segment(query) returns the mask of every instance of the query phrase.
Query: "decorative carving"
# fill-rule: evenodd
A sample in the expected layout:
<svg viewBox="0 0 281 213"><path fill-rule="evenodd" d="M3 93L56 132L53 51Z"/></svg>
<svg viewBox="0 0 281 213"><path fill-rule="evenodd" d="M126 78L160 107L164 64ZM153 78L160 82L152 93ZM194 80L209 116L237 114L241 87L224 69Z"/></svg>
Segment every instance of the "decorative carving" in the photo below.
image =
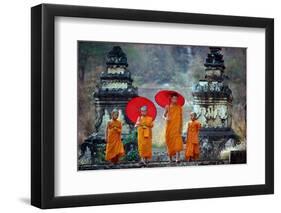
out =
<svg viewBox="0 0 281 213"><path fill-rule="evenodd" d="M126 55L119 46L114 46L111 51L107 55L106 63L107 67L100 75L100 82L93 95L94 99L94 103L96 108L97 114L96 121L96 129L100 136L104 134L104 129L101 125L107 118L107 112L109 116L111 110L115 107L120 108L120 114L119 119L124 123L124 129L123 133L128 133L132 126L129 122L124 115L125 106L130 99L138 95L138 89L132 85L133 81L130 71L127 69L128 65Z"/></svg>
<svg viewBox="0 0 281 213"><path fill-rule="evenodd" d="M126 54L123 52L120 46L114 46L112 50L107 54L107 60L106 62L107 66L111 67L114 66L118 67L123 66L127 67L128 66Z"/></svg>
<svg viewBox="0 0 281 213"><path fill-rule="evenodd" d="M99 128L102 122L102 119L104 115L104 111L101 107L97 105L95 109L95 128L97 133L99 130Z"/></svg>
<svg viewBox="0 0 281 213"><path fill-rule="evenodd" d="M204 159L219 159L220 152L224 149L226 142L231 138L237 138L236 135L231 128L232 120L232 91L224 80L229 78L224 73L225 68L224 63L223 56L219 47L211 47L204 64L205 68L205 79L201 80L192 87L192 94L194 99L193 106L193 110L197 113L198 119L202 123L202 128L200 134L201 151L202 153L201 157ZM235 144L238 142L236 139Z"/></svg>
<svg viewBox="0 0 281 213"><path fill-rule="evenodd" d="M124 115L127 102L138 95L138 88L133 86L133 80L130 72L127 68L128 66L126 54L122 50L120 46L114 46L113 48L107 55L106 66L107 64L106 70L100 74L100 80L93 94L95 109L95 131L86 139L84 144L81 147L81 154L80 159L87 152L87 146L91 153L92 158L91 161L93 163L97 161L98 157L97 158L98 153L102 153L105 147L105 142L104 137L106 126L110 118L110 112L115 108L119 108L119 120L123 123L122 130L122 137L123 137L130 133L134 126ZM130 146L129 142L127 145Z"/></svg>
<svg viewBox="0 0 281 213"><path fill-rule="evenodd" d="M221 54L221 50L223 50L219 47L210 47L210 54L209 52L205 61L204 66L205 66L207 70L212 69L218 69L223 71L225 68L224 64L223 55Z"/></svg>

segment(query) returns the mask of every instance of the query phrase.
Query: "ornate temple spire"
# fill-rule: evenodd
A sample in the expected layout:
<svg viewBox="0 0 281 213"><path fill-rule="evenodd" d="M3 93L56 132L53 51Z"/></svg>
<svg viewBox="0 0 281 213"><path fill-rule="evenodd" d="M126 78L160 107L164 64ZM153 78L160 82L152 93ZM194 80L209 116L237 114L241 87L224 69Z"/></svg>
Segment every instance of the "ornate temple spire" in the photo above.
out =
<svg viewBox="0 0 281 213"><path fill-rule="evenodd" d="M221 49L223 48L217 47L210 47L210 53L208 53L206 60L205 58L205 63L204 63L206 75L205 74L205 79L211 81L223 81L226 77L224 74L225 67L224 63L223 54L221 53Z"/></svg>
<svg viewBox="0 0 281 213"><path fill-rule="evenodd" d="M224 74L225 67L224 64L223 55L221 52L222 48L218 47L210 47L210 53L207 54L207 57L204 64L205 68L205 79L201 80L196 84L193 87L192 93L193 97L198 98L213 98L214 100L218 99L222 99L226 98L226 100L230 103L231 103L233 98L232 96L232 92L227 83L226 79L229 77Z"/></svg>
<svg viewBox="0 0 281 213"><path fill-rule="evenodd" d="M128 65L127 61L127 57L125 53L122 50L120 46L114 46L111 51L107 54L106 61L106 65L109 67L115 66L118 67L123 66L127 67Z"/></svg>
<svg viewBox="0 0 281 213"><path fill-rule="evenodd" d="M100 80L99 84L94 93L94 98L99 98L104 97L108 100L112 101L117 97L121 98L121 96L127 100L133 97L137 96L137 88L133 86L133 80L131 76L131 73L128 68L127 57L123 51L120 46L114 46L108 53L106 59L106 68L100 75Z"/></svg>
<svg viewBox="0 0 281 213"><path fill-rule="evenodd" d="M104 124L108 122L109 117L105 116L115 108L121 109L119 119L123 122L124 132L126 132L126 126L131 125L130 128L134 126L123 116L126 104L134 97L138 96L138 88L133 85L133 80L131 76L131 73L128 69L127 56L123 51L120 46L114 46L108 53L106 57L106 67L104 71L100 73L98 86L97 85L93 94L95 109L95 122L96 132L100 133L100 135L104 136ZM128 131L129 133L129 126Z"/></svg>
<svg viewBox="0 0 281 213"><path fill-rule="evenodd" d="M213 69L218 69L223 71L225 68L224 64L223 55L221 53L221 48L219 47L210 47L210 54L209 52L205 61L204 65L206 68L206 70Z"/></svg>
<svg viewBox="0 0 281 213"><path fill-rule="evenodd" d="M204 63L205 69L205 78L194 84L192 91L193 99L193 110L198 115L198 119L203 127L200 132L202 149L201 156L205 159L220 159L220 153L229 139L235 139L235 145L237 142L236 135L232 128L232 100L233 102L232 92L225 80L227 77L224 73L225 68L224 64L223 55L220 47L210 47L210 52L208 53ZM210 148L204 150L204 148L209 146Z"/></svg>

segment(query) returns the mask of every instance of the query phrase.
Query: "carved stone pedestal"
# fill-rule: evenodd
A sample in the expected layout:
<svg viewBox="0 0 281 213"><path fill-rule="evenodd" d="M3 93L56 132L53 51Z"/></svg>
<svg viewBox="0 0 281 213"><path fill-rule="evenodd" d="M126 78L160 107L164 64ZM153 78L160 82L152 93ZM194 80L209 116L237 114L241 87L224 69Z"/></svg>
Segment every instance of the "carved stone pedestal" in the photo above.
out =
<svg viewBox="0 0 281 213"><path fill-rule="evenodd" d="M193 104L193 109L197 116L202 126L200 133L201 153L201 159L211 159L215 160L220 158L220 153L225 147L226 143L232 142L231 146L235 146L238 142L237 136L231 128L232 122L232 92L227 83L228 78L224 72L225 69L223 57L221 53L221 48L215 47L211 47L208 55L204 64L205 68L205 78L193 86L192 94L194 99Z"/></svg>

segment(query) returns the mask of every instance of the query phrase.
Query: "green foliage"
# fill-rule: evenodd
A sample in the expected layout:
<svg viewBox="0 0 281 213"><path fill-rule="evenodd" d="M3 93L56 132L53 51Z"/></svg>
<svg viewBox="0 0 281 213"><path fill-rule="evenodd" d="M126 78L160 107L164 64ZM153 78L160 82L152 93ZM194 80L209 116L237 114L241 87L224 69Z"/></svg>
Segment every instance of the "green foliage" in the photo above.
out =
<svg viewBox="0 0 281 213"><path fill-rule="evenodd" d="M124 146L127 147L126 150L126 155L123 160L126 161L137 161L139 160L139 156L137 146L137 132L134 128L134 130L124 138L122 142L123 142Z"/></svg>
<svg viewBox="0 0 281 213"><path fill-rule="evenodd" d="M130 134L126 135L122 142L123 142L124 145L131 143L137 143L137 132L135 128Z"/></svg>
<svg viewBox="0 0 281 213"><path fill-rule="evenodd" d="M104 65L105 63L105 58L107 54L110 49L110 47L104 43L97 43L89 42L79 41L78 46L78 51L79 69L85 69L86 72L92 71L92 67L95 66L100 65Z"/></svg>
<svg viewBox="0 0 281 213"><path fill-rule="evenodd" d="M97 148L97 150L95 160L96 162L100 163L105 161L105 153L106 145L104 144L100 144Z"/></svg>
<svg viewBox="0 0 281 213"><path fill-rule="evenodd" d="M126 155L124 159L126 161L138 161L139 159L139 157L138 150L133 150L128 153Z"/></svg>

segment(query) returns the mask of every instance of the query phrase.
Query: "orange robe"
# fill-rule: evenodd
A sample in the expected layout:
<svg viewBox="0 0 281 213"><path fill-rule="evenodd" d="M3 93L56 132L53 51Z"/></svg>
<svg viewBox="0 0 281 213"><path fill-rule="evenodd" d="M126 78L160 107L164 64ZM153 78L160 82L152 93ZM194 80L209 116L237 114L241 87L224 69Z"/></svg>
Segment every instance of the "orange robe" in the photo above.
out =
<svg viewBox="0 0 281 213"><path fill-rule="evenodd" d="M199 131L201 127L201 125L199 121L195 120L193 121L189 121L188 123L187 132L186 149L185 156L188 161L191 157L192 158L195 160L199 158L200 151L199 148Z"/></svg>
<svg viewBox="0 0 281 213"><path fill-rule="evenodd" d="M125 153L123 145L121 139L122 124L120 121L116 120L112 120L108 123L107 130L107 136L106 153L105 158L107 161L111 161L115 163L117 162L119 158L125 155Z"/></svg>
<svg viewBox="0 0 281 213"><path fill-rule="evenodd" d="M166 123L166 132L165 136L167 147L168 155L171 156L175 155L175 154L183 149L182 132L182 107L178 105L170 105L168 108L168 112L166 116L167 116L168 119Z"/></svg>
<svg viewBox="0 0 281 213"><path fill-rule="evenodd" d="M152 133L153 121L152 117L148 116L141 116L139 122L140 122L138 128L137 127L138 133L138 149L140 157L144 158L148 158L151 159L152 155ZM146 128L143 127L144 124Z"/></svg>

